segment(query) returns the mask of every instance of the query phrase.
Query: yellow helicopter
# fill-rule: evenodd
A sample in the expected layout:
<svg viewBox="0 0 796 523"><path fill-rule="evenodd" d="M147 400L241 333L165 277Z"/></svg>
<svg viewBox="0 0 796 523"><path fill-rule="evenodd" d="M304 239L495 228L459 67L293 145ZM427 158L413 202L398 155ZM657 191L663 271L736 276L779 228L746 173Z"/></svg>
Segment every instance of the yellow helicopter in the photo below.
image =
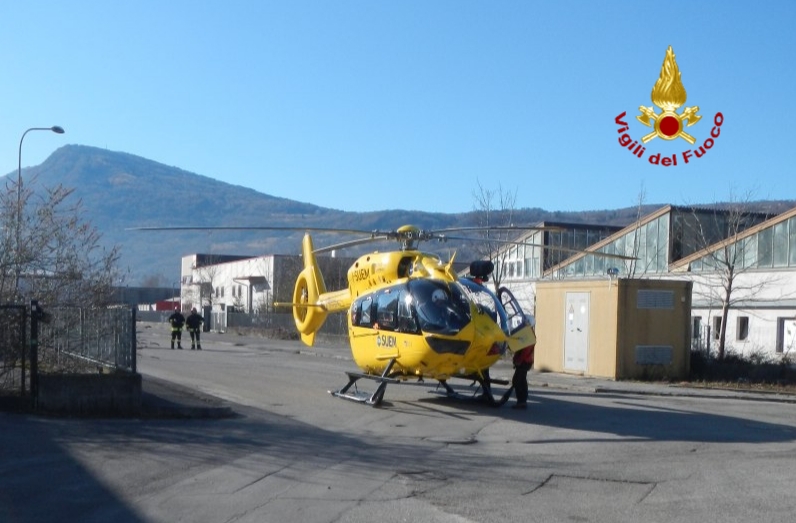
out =
<svg viewBox="0 0 796 523"><path fill-rule="evenodd" d="M407 224L393 231L369 231L312 227L144 227L136 230L263 230L305 232L302 243L303 268L297 277L291 302L273 303L277 307L291 307L297 329L304 344L310 346L330 313L346 313L352 358L361 371L347 371L349 382L341 389L329 392L335 396L376 406L382 403L387 384L414 380L435 379L443 389L437 391L449 397L462 397L447 381L453 378L462 378L479 385L471 397L498 406L506 402L511 392L510 387L498 399L493 395L492 383L507 384L506 380L492 380L488 371L507 351L514 352L536 345L534 326L511 292L504 286L492 292L485 284L493 270L492 261L471 262L468 276L460 277L454 269L454 255L446 263L438 255L418 250L420 241L438 240L480 241L478 238L449 236L449 232L484 231L483 227L460 227L428 232ZM375 241L398 240L399 250L364 254L353 263L347 273L348 287L338 290L328 290L317 261L317 254ZM310 231L365 234L363 238L315 249ZM492 231L562 230L558 227L505 226L485 228ZM356 384L361 378L379 383L374 393L359 391ZM499 240L498 243L523 243Z"/></svg>
<svg viewBox="0 0 796 523"><path fill-rule="evenodd" d="M416 248L418 241L438 236L411 226L404 226L391 233L376 233L375 238L394 237L402 244L399 251L367 253L355 261L348 271L348 289L328 291L317 263L311 235L305 234L302 247L304 266L296 281L292 303L276 303L275 306L292 306L296 325L304 343L312 347L317 333L330 313L347 312L349 338L353 357L361 372L348 372L349 383L339 390L330 391L333 395L374 405L381 403L387 384L412 379L423 380L427 378L439 381L448 396L458 395L446 382L451 378L465 378L479 383L483 392L481 397L491 404L500 405L508 399L509 390L498 400L493 396L488 371L508 349L513 352L536 344L533 327L510 291L502 287L496 295L483 284L492 272L492 262L474 262L470 267L470 277L459 277L453 268L453 258L445 263L435 254L421 252ZM380 383L373 394L350 390L362 378Z"/></svg>

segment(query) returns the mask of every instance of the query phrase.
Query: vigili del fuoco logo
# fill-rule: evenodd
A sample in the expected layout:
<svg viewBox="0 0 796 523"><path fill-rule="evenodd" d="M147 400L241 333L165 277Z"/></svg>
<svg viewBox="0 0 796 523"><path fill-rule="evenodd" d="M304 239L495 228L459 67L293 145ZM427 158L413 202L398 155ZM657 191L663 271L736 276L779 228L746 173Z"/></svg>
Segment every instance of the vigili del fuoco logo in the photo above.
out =
<svg viewBox="0 0 796 523"><path fill-rule="evenodd" d="M672 47L668 46L659 77L652 90L651 97L652 103L662 111L658 113L654 107L640 106L636 119L646 126L652 128L651 132L642 136L640 140L633 139L628 132L630 127L625 120L627 113L623 112L615 118L615 123L620 127L616 130L620 135L618 143L639 158L644 158L647 149L646 144L657 138L670 141L680 138L692 146L697 143L697 139L685 130L699 123L702 118L698 113L699 106L685 107L679 114L677 110L685 105L687 96ZM662 157L661 153L650 153L647 157L650 164L665 166L678 166L678 156L680 164L686 164L703 157L715 144L720 135L724 117L719 111L714 117L710 135L697 147L690 148L679 154L675 153Z"/></svg>

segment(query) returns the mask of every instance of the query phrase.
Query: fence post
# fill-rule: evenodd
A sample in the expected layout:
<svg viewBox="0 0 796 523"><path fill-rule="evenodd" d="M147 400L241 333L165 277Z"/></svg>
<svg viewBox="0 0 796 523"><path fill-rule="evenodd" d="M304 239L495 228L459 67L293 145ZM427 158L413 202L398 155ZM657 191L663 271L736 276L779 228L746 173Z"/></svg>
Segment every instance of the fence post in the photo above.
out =
<svg viewBox="0 0 796 523"><path fill-rule="evenodd" d="M133 374L137 374L137 335L136 331L137 313L137 307L131 307L131 353L132 351L131 360L131 369Z"/></svg>
<svg viewBox="0 0 796 523"><path fill-rule="evenodd" d="M35 410L38 400L38 364L38 322L42 312L38 304L38 300L31 300L29 309L30 317L30 369L31 373L30 380L32 406Z"/></svg>
<svg viewBox="0 0 796 523"><path fill-rule="evenodd" d="M26 325L27 314L24 305L17 305L19 315L21 316L18 322L19 328L20 349L22 353L21 358L21 397L24 397L26 393L26 360L27 354Z"/></svg>

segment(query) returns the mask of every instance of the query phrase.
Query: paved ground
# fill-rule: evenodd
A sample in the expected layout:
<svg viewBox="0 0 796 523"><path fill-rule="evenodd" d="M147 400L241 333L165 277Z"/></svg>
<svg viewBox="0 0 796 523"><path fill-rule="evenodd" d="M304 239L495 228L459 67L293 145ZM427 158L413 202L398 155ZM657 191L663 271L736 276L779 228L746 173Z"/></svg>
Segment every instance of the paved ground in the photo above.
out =
<svg viewBox="0 0 796 523"><path fill-rule="evenodd" d="M604 393L705 398L734 398L739 400L790 403L796 403L796 394L780 392L752 391L746 388L710 388L691 386L686 383L655 383L631 381L620 381L556 373L540 373L532 370L528 377L532 389L542 390L547 389L599 394ZM189 417L224 417L232 414L232 408L223 400L177 384L151 376L144 375L143 384L144 415L148 417L168 416ZM346 348L325 344L310 348L298 342L265 339L258 337L227 334L205 333L205 345L252 346L268 346L268 350L351 361ZM167 340L160 341L156 336L144 336L145 342L151 348L167 347ZM508 362L501 362L494 368L505 376L511 373ZM153 324L147 324L143 333L159 327Z"/></svg>
<svg viewBox="0 0 796 523"><path fill-rule="evenodd" d="M165 332L143 326L138 366L144 377L146 416L140 419L65 419L0 412L0 521L191 522L442 522L571 521L616 522L659 521L792 521L795 507L791 478L796 467L796 409L789 397L586 379L564 375L531 374L531 409L522 411L445 400L429 394L427 387L390 386L382 408L372 408L331 397L326 391L341 386L352 364L346 350L325 346L309 349L295 343L222 335L207 336L201 352L168 350ZM498 364L492 376L511 375L509 365Z"/></svg>

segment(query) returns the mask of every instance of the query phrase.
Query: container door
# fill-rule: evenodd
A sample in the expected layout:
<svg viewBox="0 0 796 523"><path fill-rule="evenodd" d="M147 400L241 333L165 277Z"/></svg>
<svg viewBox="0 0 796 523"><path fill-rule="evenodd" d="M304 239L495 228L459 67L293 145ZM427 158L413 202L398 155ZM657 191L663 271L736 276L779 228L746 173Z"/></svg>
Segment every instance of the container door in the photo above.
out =
<svg viewBox="0 0 796 523"><path fill-rule="evenodd" d="M588 356L590 293L568 292L566 296L564 355L564 368L568 370L585 372L587 370Z"/></svg>

